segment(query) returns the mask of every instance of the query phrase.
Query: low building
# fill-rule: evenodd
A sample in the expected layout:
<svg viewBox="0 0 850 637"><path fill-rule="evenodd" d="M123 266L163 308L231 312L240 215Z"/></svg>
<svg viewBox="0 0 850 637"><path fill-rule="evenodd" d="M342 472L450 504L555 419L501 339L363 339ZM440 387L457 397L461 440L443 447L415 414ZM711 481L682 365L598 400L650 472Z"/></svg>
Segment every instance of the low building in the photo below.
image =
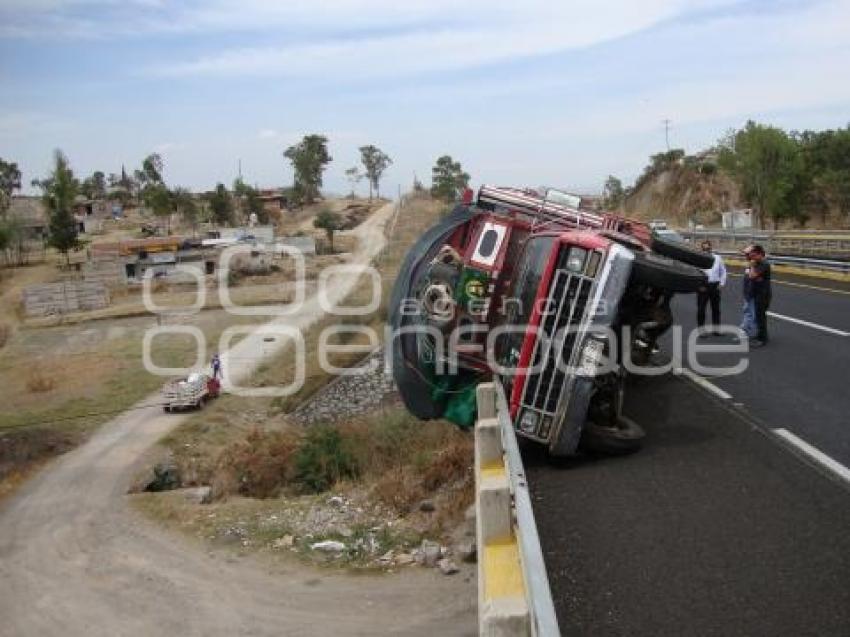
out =
<svg viewBox="0 0 850 637"><path fill-rule="evenodd" d="M723 229L727 230L750 229L753 227L753 213L752 209L738 209L721 213Z"/></svg>
<svg viewBox="0 0 850 637"><path fill-rule="evenodd" d="M247 243L251 244L262 243L273 243L275 236L275 229L273 225L266 226L223 228L207 231L207 238L204 240L206 245L227 245L239 243Z"/></svg>
<svg viewBox="0 0 850 637"><path fill-rule="evenodd" d="M288 208L289 202L288 198L284 191L279 189L264 189L259 191L258 197L267 213L275 216Z"/></svg>
<svg viewBox="0 0 850 637"><path fill-rule="evenodd" d="M146 276L174 278L180 278L176 266L190 267L205 275L215 275L219 253L213 249L204 249L195 242L179 237L172 236L94 244L89 248L89 260L84 271L84 277L88 280L100 280L114 284L139 283Z"/></svg>
<svg viewBox="0 0 850 637"><path fill-rule="evenodd" d="M13 196L6 214L7 218L14 220L24 228L28 239L40 241L46 239L49 233L49 216L40 197L26 196Z"/></svg>

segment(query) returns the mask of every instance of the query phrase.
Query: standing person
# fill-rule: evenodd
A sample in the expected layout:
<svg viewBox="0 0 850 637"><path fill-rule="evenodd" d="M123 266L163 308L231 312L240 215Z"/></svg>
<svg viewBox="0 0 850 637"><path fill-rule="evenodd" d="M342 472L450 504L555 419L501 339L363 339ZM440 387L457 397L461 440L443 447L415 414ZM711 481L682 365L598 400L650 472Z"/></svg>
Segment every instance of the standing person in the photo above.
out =
<svg viewBox="0 0 850 637"><path fill-rule="evenodd" d="M744 257L747 262L747 266L744 271L744 275L742 281L743 313L740 328L745 334L748 339L753 339L756 335L755 311L754 302L752 295L752 285L749 275L751 267L751 258L752 246L748 246L743 252Z"/></svg>
<svg viewBox="0 0 850 637"><path fill-rule="evenodd" d="M213 379L218 379L221 374L221 365L220 358L216 352L212 357L211 361L211 365L212 369Z"/></svg>
<svg viewBox="0 0 850 637"><path fill-rule="evenodd" d="M713 256L714 262L711 268L704 270L707 277L707 285L699 289L697 295L697 323L701 338L707 337L708 333L703 330L706 320L706 306L710 303L713 334L719 337L720 317L721 288L725 286L727 277L725 265L721 256L712 252L712 243L708 240L704 240L701 244L702 251Z"/></svg>
<svg viewBox="0 0 850 637"><path fill-rule="evenodd" d="M762 347L768 342L767 315L772 296L771 281L771 267L763 247L759 245L754 245L750 253L750 260L751 264L748 275L751 287L751 292L754 306L757 331L756 340L751 342L751 347Z"/></svg>

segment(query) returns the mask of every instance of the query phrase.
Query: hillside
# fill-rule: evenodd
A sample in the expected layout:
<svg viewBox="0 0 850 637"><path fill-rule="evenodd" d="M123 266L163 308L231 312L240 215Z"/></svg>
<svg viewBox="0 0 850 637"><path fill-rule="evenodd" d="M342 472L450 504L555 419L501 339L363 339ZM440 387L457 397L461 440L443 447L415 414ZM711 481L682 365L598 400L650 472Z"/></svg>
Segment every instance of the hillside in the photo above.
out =
<svg viewBox="0 0 850 637"><path fill-rule="evenodd" d="M638 180L625 199L624 208L627 214L644 219L663 218L678 226L685 226L692 218L696 223L708 226L720 224L720 215L722 211L743 206L737 185L728 175L716 169L714 163L703 159L687 157L675 161L668 165L650 166Z"/></svg>

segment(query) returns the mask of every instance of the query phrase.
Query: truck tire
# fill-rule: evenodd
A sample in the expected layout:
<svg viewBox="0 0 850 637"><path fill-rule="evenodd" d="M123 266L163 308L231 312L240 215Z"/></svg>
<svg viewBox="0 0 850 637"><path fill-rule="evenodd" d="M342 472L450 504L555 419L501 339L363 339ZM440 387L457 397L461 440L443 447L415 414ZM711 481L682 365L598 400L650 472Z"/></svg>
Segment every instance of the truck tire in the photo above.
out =
<svg viewBox="0 0 850 637"><path fill-rule="evenodd" d="M708 269L712 267L714 262L714 256L695 249L688 245L675 241L671 241L656 237L652 237L650 249L658 254L687 264L702 269Z"/></svg>
<svg viewBox="0 0 850 637"><path fill-rule="evenodd" d="M624 416L620 416L617 427L595 425L591 420L586 423L582 432L580 445L583 449L590 452L611 455L621 455L635 452L640 448L645 435L644 430L631 419Z"/></svg>
<svg viewBox="0 0 850 637"><path fill-rule="evenodd" d="M396 279L390 300L389 323L394 331L409 326L414 322L401 312L402 301L410 297L427 264L436 254L443 242L447 240L455 230L473 217L473 213L469 206L457 206L450 214L424 233L407 254ZM433 400L434 386L428 379L429 373L421 361L417 337L414 333L391 338L392 366L393 377L405 406L413 415L422 420L429 420L441 417L445 409L445 400Z"/></svg>
<svg viewBox="0 0 850 637"><path fill-rule="evenodd" d="M635 253L632 268L632 280L638 283L642 283L657 288L677 293L692 293L706 285L706 276L702 270L682 262L651 253Z"/></svg>

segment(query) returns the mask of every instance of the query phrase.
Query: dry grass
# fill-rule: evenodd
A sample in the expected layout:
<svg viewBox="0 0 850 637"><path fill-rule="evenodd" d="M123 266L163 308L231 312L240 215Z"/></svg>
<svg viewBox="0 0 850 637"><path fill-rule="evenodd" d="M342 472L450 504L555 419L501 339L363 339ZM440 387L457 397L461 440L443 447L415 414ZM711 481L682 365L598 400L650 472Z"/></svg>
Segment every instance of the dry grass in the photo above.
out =
<svg viewBox="0 0 850 637"><path fill-rule="evenodd" d="M18 326L23 320L22 296L22 290L29 285L54 282L59 279L61 273L53 266L46 263L32 263L25 266L0 268L3 275L0 279L0 320L12 326Z"/></svg>
<svg viewBox="0 0 850 637"><path fill-rule="evenodd" d="M306 430L294 427L266 430L256 427L249 430L230 429L229 435L207 429L210 439L218 438L217 444L207 440L202 470L197 453L188 454L172 444L187 438L172 435L167 439L186 486L205 483L212 485L215 499L235 495L263 498L324 491L350 482L371 491L375 499L402 516L414 513L422 499L438 499L442 516L437 523L454 520L471 502L473 450L471 437L447 422L421 423L400 407L335 425L314 426Z"/></svg>
<svg viewBox="0 0 850 637"><path fill-rule="evenodd" d="M56 376L49 372L43 364L36 364L31 367L27 374L26 381L26 388L29 393L44 393L52 391L56 386Z"/></svg>
<svg viewBox="0 0 850 637"><path fill-rule="evenodd" d="M420 422L400 408L389 409L335 425L315 428L330 434L311 438L311 434L288 423L285 415L327 384L333 378L318 365L319 336L326 326L339 323L371 326L382 337L388 296L403 258L414 241L444 213L444 204L420 198L403 209L389 244L377 263L382 276L382 303L378 311L367 317L325 317L305 333L306 383L296 395L281 399L251 399L226 396L183 424L162 441L179 468L185 485L212 484L216 497L245 496L265 498L327 488L345 489L347 484L370 491L374 499L401 515L417 517L419 504L424 498L438 502L438 513L426 519L431 528L456 522L472 498L472 442L470 436L447 422ZM252 380L254 386L287 385L295 377L291 350L259 369ZM364 276L343 304L365 306L371 295L370 279ZM352 366L364 357L364 352L332 355L331 362L338 367ZM348 336L347 344L369 345L365 335Z"/></svg>
<svg viewBox="0 0 850 637"><path fill-rule="evenodd" d="M271 431L267 432L255 428L242 439L231 444L222 451L218 458L211 481L214 497L236 494L260 498L266 498L278 495L283 487L291 482L295 475L293 461L293 457L298 449L299 437L292 432Z"/></svg>
<svg viewBox="0 0 850 637"><path fill-rule="evenodd" d="M11 333L11 328L8 324L4 323L0 323L0 349L4 348L8 341Z"/></svg>
<svg viewBox="0 0 850 637"><path fill-rule="evenodd" d="M35 429L8 432L0 432L0 499L9 494L34 471L49 459L74 447L79 439L72 433Z"/></svg>
<svg viewBox="0 0 850 637"><path fill-rule="evenodd" d="M82 441L98 426L159 388L165 379L146 373L141 364L142 334L148 323L132 328L125 322L112 322L84 330L68 327L39 330L20 330L10 342L0 358L0 462L7 467L0 471L0 491L8 491L44 459L62 452ZM194 356L194 346L189 340L177 336L155 339L152 353L156 363L163 366L190 365ZM224 328L236 322L234 317L222 315L222 319L208 315L200 318L198 326L211 341L215 342ZM13 455L3 454L13 439L17 449ZM124 335L111 338L107 336L113 329ZM67 444L48 444L52 440L64 440ZM247 316L242 322L256 320ZM95 332L84 339L85 332Z"/></svg>

